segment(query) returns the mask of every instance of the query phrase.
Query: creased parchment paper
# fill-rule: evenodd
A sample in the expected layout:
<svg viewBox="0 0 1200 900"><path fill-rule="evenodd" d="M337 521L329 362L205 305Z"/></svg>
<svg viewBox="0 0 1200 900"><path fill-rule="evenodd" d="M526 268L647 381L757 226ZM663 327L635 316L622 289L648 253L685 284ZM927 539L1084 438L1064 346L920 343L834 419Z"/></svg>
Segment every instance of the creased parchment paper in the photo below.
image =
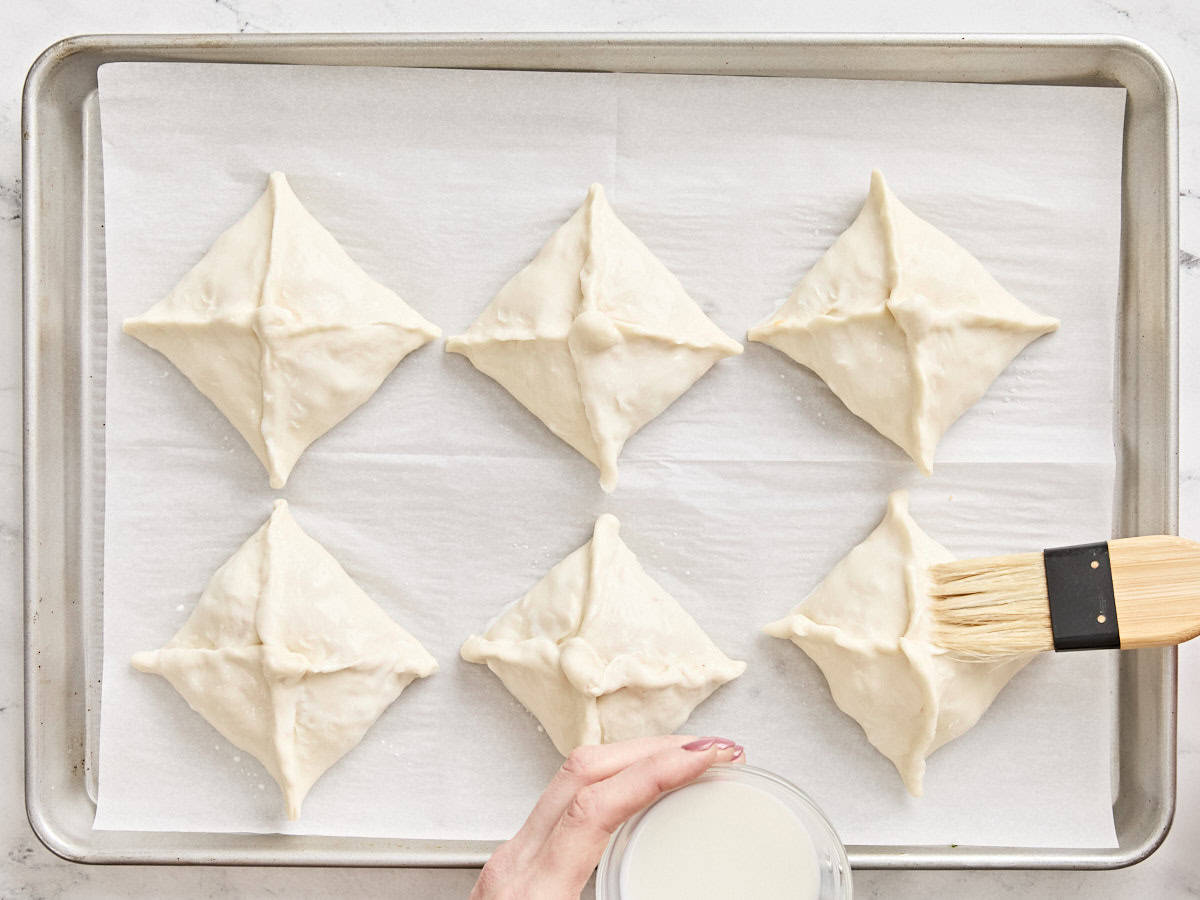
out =
<svg viewBox="0 0 1200 900"><path fill-rule="evenodd" d="M931 757L924 799L909 798L891 765L835 707L819 671L794 645L759 633L794 604L882 517L888 490L910 485L916 520L958 555L1010 552L1101 538L1111 533L1114 468L1112 401L1123 90L743 78L121 63L100 69L108 267L104 682L97 827L497 839L512 834L560 761L549 740L488 670L459 661L458 645L589 536L595 516L611 510L644 565L748 671L698 709L687 730L742 740L751 760L798 782L827 811L847 843L1114 846L1110 778L1113 658L1099 653L1039 659L1016 678L976 728ZM131 669L130 654L162 645L186 618L211 574L267 516L276 493L241 436L165 359L119 331L122 320L159 300L263 190L268 171L284 170L301 200L366 270L451 334L461 332L600 180L618 211L721 327L738 339L779 302L858 211L875 165L910 208L960 241L1019 299L1062 320L1062 331L1033 344L942 440L933 478L924 479L898 449L848 412L814 375L760 344L721 364L625 447L618 491L605 497L593 468L488 379L435 342L406 359L373 399L306 452L283 492L300 524L440 660L441 672L410 687L353 751L317 782L296 825L282 819L279 791L258 763L220 738L163 680Z"/></svg>

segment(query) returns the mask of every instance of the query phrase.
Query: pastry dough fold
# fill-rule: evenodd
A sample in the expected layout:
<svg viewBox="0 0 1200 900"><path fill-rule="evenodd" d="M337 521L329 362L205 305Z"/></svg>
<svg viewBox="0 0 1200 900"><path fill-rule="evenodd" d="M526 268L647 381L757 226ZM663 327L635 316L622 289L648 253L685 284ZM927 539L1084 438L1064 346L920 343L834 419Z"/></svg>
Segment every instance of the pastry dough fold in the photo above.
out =
<svg viewBox="0 0 1200 900"><path fill-rule="evenodd" d="M928 567L953 559L953 555L921 530L909 514L906 491L891 494L885 517L873 532L842 559L813 591L784 618L765 627L766 634L792 641L820 666L837 706L860 723L869 741L894 763L911 795L922 794L927 757L942 745L964 733L975 724L1010 678L1030 660L1030 654L988 663L958 662L930 641Z"/></svg>
<svg viewBox="0 0 1200 900"><path fill-rule="evenodd" d="M906 208L887 187L880 172L873 171L868 199L852 225L842 233L777 311L749 330L748 339L771 345L817 373L849 409L907 452L926 475L931 472L937 443L950 425L983 395L995 379L1031 340L1058 329L1058 320L1038 314L1011 295L960 245Z"/></svg>
<svg viewBox="0 0 1200 900"><path fill-rule="evenodd" d="M615 215L600 185L593 184L583 205L554 233L530 264L515 275L465 333L446 340L446 350L466 355L473 365L502 385L553 432L599 468L602 488L610 492L617 482L617 460L626 440L685 392L720 359L743 352L741 345L724 334L688 295L678 280Z"/></svg>
<svg viewBox="0 0 1200 900"><path fill-rule="evenodd" d="M393 368L412 351L440 335L440 330L409 307L400 297L369 277L300 203L281 172L271 174L266 191L245 216L220 236L208 252L166 297L142 315L124 321L124 331L167 357L234 424L267 470L272 488L282 488L304 449L370 398Z"/></svg>
<svg viewBox="0 0 1200 900"><path fill-rule="evenodd" d="M299 818L302 801L318 778L361 740L370 726L413 680L430 675L438 668L432 656L360 589L326 550L300 529L281 499L268 521L215 572L188 621L162 649L135 654L131 662L138 670L164 676L188 704L233 744L256 757L282 788L288 819Z"/></svg>
<svg viewBox="0 0 1200 900"><path fill-rule="evenodd" d="M577 746L673 732L686 721L692 710L719 686L741 675L746 665L723 654L687 612L648 575L620 537L618 519L606 514L597 519L592 540L562 560L522 598L504 610L482 635L471 635L460 650L465 661L487 664L512 694L538 718L556 747L564 756Z"/></svg>

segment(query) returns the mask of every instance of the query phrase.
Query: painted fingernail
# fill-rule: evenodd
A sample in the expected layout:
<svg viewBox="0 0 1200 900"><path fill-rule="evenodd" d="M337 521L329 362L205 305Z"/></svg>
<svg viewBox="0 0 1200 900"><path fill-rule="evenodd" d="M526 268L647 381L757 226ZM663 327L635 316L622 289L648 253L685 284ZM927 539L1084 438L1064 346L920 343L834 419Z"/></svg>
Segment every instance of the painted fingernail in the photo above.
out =
<svg viewBox="0 0 1200 900"><path fill-rule="evenodd" d="M731 758L731 761L734 761L744 756L744 749L741 745L737 745Z"/></svg>
<svg viewBox="0 0 1200 900"><path fill-rule="evenodd" d="M719 739L718 738L706 737L694 741L687 744L683 745L682 749L690 751L704 751L709 749L715 745Z"/></svg>
<svg viewBox="0 0 1200 900"><path fill-rule="evenodd" d="M720 738L715 740L715 746L722 750L727 750L732 749L737 746L736 742L728 739Z"/></svg>

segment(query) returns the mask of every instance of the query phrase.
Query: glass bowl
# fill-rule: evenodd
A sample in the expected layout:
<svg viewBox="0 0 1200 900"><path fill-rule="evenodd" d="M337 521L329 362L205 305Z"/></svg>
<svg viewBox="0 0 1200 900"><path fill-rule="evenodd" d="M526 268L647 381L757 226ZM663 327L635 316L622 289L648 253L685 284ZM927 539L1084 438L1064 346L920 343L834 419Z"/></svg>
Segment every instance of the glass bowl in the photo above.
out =
<svg viewBox="0 0 1200 900"><path fill-rule="evenodd" d="M604 853L597 869L596 900L640 900L630 894L625 883L630 862L636 854L639 828L657 805L676 793L707 782L731 782L756 789L777 800L798 822L811 841L812 849L815 853L819 887L815 897L819 900L847 900L852 897L851 873L845 850L832 825L811 799L793 784L769 771L749 765L720 764L712 767L695 781L665 795L629 819L615 832ZM719 830L724 823L714 820L712 828Z"/></svg>

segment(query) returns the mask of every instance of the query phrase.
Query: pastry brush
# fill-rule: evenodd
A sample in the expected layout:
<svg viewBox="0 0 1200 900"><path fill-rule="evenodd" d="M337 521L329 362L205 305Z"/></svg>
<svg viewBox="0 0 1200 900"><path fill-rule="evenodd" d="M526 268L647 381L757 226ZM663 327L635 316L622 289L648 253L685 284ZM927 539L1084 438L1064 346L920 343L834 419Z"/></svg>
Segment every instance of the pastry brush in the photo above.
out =
<svg viewBox="0 0 1200 900"><path fill-rule="evenodd" d="M1180 644L1200 634L1200 544L1179 537L1159 535L1122 539L1017 555L955 561L930 567L933 641L961 659L980 659L1046 650L1128 649Z"/></svg>

